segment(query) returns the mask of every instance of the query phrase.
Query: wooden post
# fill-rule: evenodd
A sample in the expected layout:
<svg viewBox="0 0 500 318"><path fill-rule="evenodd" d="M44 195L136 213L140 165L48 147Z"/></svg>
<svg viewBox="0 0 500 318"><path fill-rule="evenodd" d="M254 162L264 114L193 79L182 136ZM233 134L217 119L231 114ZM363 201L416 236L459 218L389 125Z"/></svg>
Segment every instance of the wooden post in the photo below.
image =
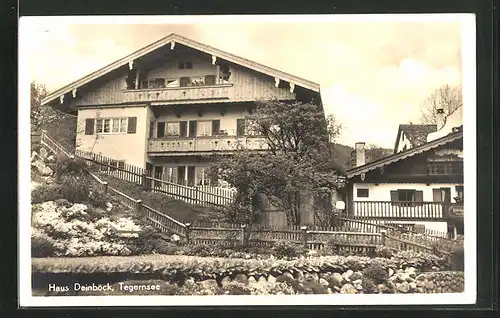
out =
<svg viewBox="0 0 500 318"><path fill-rule="evenodd" d="M303 244L304 248L307 248L307 231L308 227L307 226L303 226L301 227L302 233Z"/></svg>
<svg viewBox="0 0 500 318"><path fill-rule="evenodd" d="M101 185L103 185L103 190L104 194L107 194L108 190L108 182L105 182Z"/></svg>
<svg viewBox="0 0 500 318"><path fill-rule="evenodd" d="M244 246L246 242L245 243L246 239L245 241L246 227L248 227L244 224L242 224L241 227L241 242Z"/></svg>
<svg viewBox="0 0 500 318"><path fill-rule="evenodd" d="M189 244L190 242L190 229L191 223L186 223L185 226L186 231L185 235L186 239L186 244Z"/></svg>
<svg viewBox="0 0 500 318"><path fill-rule="evenodd" d="M144 217L145 219L145 213L142 212L142 200L136 200L136 207L135 207L137 215L140 217Z"/></svg>
<svg viewBox="0 0 500 318"><path fill-rule="evenodd" d="M386 244L386 236L387 232L386 230L382 230L380 231L381 237L381 242L382 246L385 246Z"/></svg>
<svg viewBox="0 0 500 318"><path fill-rule="evenodd" d="M149 190L148 188L148 184L147 183L148 179L147 179L148 177L146 173L143 173L142 176L142 185L144 189Z"/></svg>

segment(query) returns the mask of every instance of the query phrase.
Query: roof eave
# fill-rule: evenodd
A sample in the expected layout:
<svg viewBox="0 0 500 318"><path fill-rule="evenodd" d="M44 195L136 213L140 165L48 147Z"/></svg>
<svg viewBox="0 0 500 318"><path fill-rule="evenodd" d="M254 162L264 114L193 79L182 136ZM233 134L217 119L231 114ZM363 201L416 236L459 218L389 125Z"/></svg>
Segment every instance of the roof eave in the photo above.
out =
<svg viewBox="0 0 500 318"><path fill-rule="evenodd" d="M239 57L235 55L183 37L173 33L144 47L116 61L93 72L51 93L41 101L42 105L47 104L79 87L88 83L124 65L169 43L174 42L214 55L224 60L250 68L267 75L280 78L280 80L286 81L318 93L320 92L320 85L316 83L258 63Z"/></svg>
<svg viewBox="0 0 500 318"><path fill-rule="evenodd" d="M363 166L357 167L347 171L347 177L348 179L356 176L376 169L401 160L405 159L414 155L419 154L437 147L460 138L463 138L463 130L455 133L451 133L439 139L437 139L419 146L411 148L409 150L397 153L393 155L367 164Z"/></svg>

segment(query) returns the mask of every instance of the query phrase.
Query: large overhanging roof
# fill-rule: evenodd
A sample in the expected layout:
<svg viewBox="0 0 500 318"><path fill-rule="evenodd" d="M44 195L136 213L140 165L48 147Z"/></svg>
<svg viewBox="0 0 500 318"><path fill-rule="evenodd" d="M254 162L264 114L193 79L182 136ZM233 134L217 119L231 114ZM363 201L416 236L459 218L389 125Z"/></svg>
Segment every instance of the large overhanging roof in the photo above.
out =
<svg viewBox="0 0 500 318"><path fill-rule="evenodd" d="M42 104L47 104L60 97L114 70L124 66L145 55L167 45L174 47L176 43L204 52L213 56L213 58L225 60L254 70L273 77L278 80L288 82L294 85L297 85L312 91L319 92L320 88L319 84L307 80L243 58L195 41L173 33L125 57L86 76L49 94L42 102Z"/></svg>
<svg viewBox="0 0 500 318"><path fill-rule="evenodd" d="M419 146L414 147L402 152L377 160L369 163L362 166L356 167L347 171L347 178L351 178L388 165L402 160L415 155L421 154L432 149L442 146L456 140L463 138L463 130L459 130L461 131L451 133L441 138L423 144Z"/></svg>

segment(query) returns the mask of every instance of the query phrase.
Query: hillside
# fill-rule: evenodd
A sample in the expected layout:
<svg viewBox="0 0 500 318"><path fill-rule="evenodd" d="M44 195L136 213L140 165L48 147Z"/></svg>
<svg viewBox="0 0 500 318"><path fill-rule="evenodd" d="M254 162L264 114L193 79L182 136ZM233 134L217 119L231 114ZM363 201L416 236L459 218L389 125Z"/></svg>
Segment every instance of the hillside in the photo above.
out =
<svg viewBox="0 0 500 318"><path fill-rule="evenodd" d="M353 153L354 149L353 147L340 144L334 144L334 158L346 171L354 166L354 157ZM374 161L390 155L393 153L393 149L384 148L368 145L366 149L366 163Z"/></svg>

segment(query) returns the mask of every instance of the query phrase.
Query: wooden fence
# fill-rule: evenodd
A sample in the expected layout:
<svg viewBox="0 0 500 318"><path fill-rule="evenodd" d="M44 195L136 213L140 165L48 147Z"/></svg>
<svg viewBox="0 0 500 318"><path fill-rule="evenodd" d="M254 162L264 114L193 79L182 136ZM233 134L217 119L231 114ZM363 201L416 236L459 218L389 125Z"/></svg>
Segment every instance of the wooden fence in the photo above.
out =
<svg viewBox="0 0 500 318"><path fill-rule="evenodd" d="M151 171L135 166L123 163L119 163L114 159L100 155L77 150L74 155L79 158L84 159L94 172L104 174L129 182L142 185L146 189L155 193L160 193L174 198L179 199L191 204L197 204L206 206L223 207L229 204L233 201L235 192L234 190L208 186L192 187L166 181L151 176Z"/></svg>
<svg viewBox="0 0 500 318"><path fill-rule="evenodd" d="M195 244L218 245L222 243L233 243L238 242L249 245L273 245L280 242L288 242L298 244L313 250L321 250L329 244L339 250L346 250L354 252L368 253L375 250L377 246L386 246L400 250L409 250L431 252L439 252L448 255L448 251L461 242L441 237L392 226L339 217L336 218L341 221L339 226L335 228L324 228L320 226L309 227L305 226L292 226L287 229L258 225L251 226L230 224L185 224L176 220L164 213L146 205L140 200L135 199L109 186L107 182L102 180L88 168L87 173L100 184L102 192L114 195L124 205L137 211L138 215L150 224L164 233L175 233L185 240L189 244ZM70 158L76 158L65 150L56 142L45 134L42 134L41 143L54 153ZM129 179L140 176L142 184L150 181L157 182L159 180L139 174L143 171L120 169L124 177ZM108 166L110 173L112 168L121 169L95 160L89 160L89 166L96 167ZM441 250L437 250L435 243L439 243Z"/></svg>

